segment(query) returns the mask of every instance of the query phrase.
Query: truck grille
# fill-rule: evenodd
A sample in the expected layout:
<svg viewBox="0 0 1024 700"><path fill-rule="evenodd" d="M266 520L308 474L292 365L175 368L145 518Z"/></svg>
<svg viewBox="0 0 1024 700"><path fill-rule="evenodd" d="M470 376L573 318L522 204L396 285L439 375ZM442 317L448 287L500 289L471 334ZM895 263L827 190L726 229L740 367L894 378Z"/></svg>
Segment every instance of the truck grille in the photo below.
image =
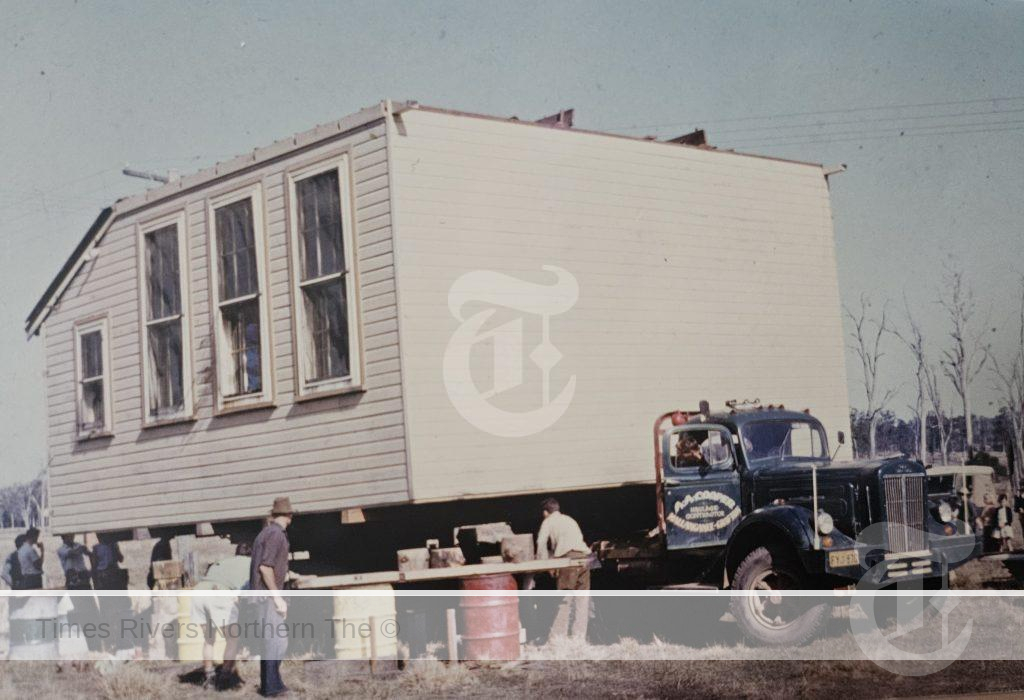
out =
<svg viewBox="0 0 1024 700"><path fill-rule="evenodd" d="M922 475L889 475L883 477L889 552L894 553L916 552L927 549L924 519L924 479Z"/></svg>

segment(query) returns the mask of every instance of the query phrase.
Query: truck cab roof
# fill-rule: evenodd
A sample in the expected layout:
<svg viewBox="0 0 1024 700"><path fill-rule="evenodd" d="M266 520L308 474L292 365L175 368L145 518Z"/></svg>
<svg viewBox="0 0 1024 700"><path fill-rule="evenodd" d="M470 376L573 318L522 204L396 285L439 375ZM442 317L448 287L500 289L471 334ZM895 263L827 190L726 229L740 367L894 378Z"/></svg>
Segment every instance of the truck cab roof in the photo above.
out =
<svg viewBox="0 0 1024 700"><path fill-rule="evenodd" d="M798 420L819 422L813 415L804 412L770 408L760 408L758 409L750 409L712 413L706 416L704 422L723 425L734 431L749 423L771 420L793 421ZM695 418L690 422L698 422Z"/></svg>

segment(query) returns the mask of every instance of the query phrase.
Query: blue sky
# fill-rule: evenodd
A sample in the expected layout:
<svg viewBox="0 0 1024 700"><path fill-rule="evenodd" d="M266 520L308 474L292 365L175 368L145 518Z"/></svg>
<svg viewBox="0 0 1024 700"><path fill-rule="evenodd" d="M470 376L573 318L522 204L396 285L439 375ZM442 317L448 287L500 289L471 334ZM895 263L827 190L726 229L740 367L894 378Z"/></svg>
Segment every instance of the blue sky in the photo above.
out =
<svg viewBox="0 0 1024 700"><path fill-rule="evenodd" d="M852 303L864 290L901 308L904 293L920 317L935 351L946 330L936 303L944 262L962 265L993 325L996 352L1007 353L1024 237L1024 4L1016 2L400 3L228 3L82 2L18 3L2 0L0 4L0 286L0 443L5 453L0 483L30 477L45 464L42 343L23 338L23 319L101 207L147 185L120 175L122 166L188 172L389 97L493 114L536 117L574 106L578 127L669 137L704 126L713 145L850 167L832 183L841 294ZM886 383L906 386L892 406L901 412L912 399L912 361L894 343L883 362ZM991 381L983 375L975 387L976 411L992 412ZM851 398L856 405L864 401L850 361Z"/></svg>

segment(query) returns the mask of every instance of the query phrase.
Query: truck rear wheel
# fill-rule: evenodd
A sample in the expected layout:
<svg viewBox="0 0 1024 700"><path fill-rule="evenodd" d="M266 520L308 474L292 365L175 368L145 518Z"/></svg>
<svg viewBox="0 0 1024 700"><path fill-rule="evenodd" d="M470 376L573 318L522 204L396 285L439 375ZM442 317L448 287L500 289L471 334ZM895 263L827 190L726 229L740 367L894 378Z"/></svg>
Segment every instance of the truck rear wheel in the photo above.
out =
<svg viewBox="0 0 1024 700"><path fill-rule="evenodd" d="M730 602L730 610L747 637L756 643L773 646L798 646L808 643L821 632L830 613L829 605L804 597L779 595L777 591L800 590L806 587L799 563L791 556L776 548L758 547L750 552L742 561L733 575L732 586L733 590L754 591L751 595L734 595Z"/></svg>

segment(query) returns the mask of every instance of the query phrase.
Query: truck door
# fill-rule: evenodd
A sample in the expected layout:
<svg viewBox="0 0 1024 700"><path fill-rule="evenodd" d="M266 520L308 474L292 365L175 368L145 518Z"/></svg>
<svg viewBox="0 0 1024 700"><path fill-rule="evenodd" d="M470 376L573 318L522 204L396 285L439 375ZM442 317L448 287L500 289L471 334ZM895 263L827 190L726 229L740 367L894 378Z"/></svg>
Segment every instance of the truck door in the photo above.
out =
<svg viewBox="0 0 1024 700"><path fill-rule="evenodd" d="M740 485L731 433L722 426L710 424L687 424L668 431L662 439L664 497L667 548L673 550L724 545L740 519Z"/></svg>

